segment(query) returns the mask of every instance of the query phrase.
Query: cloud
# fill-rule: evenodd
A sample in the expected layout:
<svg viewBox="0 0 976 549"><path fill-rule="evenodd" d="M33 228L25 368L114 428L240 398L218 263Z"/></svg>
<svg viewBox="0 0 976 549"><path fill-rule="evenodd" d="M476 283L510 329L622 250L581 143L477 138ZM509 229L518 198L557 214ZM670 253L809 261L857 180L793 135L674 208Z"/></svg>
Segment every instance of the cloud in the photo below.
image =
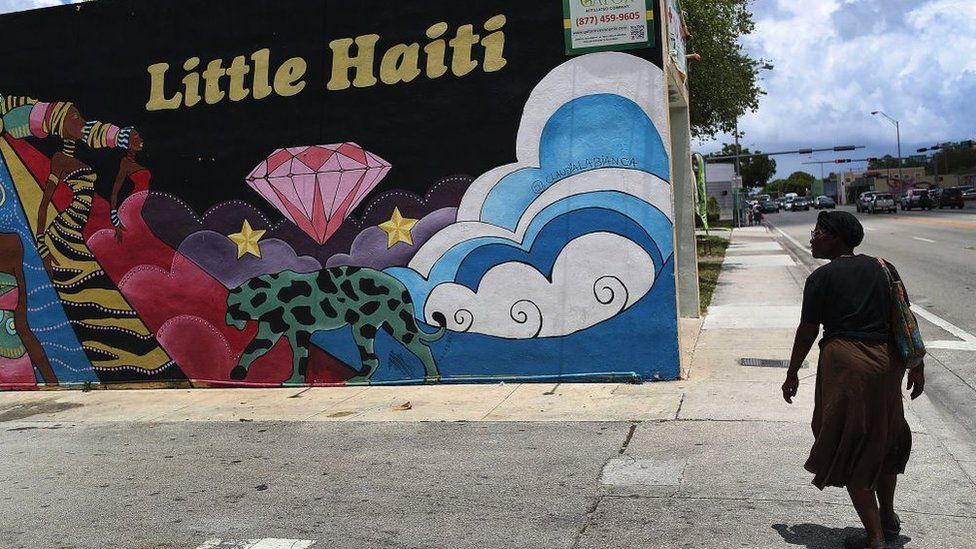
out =
<svg viewBox="0 0 976 549"><path fill-rule="evenodd" d="M273 223L256 205L238 200L219 203L199 215L179 197L166 193L155 191L150 192L143 212L146 222L160 240L177 250L188 236L203 229L226 235L240 231L244 219L256 230L266 230L265 239L277 238L293 248L298 255L311 256L324 265L333 255L349 253L351 246L360 233L388 220L394 208L398 207L403 216L418 219L433 211L449 207L456 207L473 179L466 175L453 175L438 179L424 196L401 190L383 192L370 199L360 215L350 215L324 245L319 245L294 224L285 218Z"/></svg>
<svg viewBox="0 0 976 549"><path fill-rule="evenodd" d="M48 7L63 5L73 3L71 0L0 0L0 13L7 13L23 11Z"/></svg>
<svg viewBox="0 0 976 549"><path fill-rule="evenodd" d="M976 58L970 53L976 49L976 4L970 0L844 0L826 0L803 4L785 0L763 0L754 5L756 32L742 42L751 55L770 59L776 68L763 75L762 85L768 94L761 99L759 112L745 115L738 126L745 134L744 145L768 151L850 144L867 145L865 150L843 156L857 158L895 154L895 128L869 112L881 109L900 121L903 153L939 142L972 138L971 120L976 116L976 104L971 101L976 79ZM814 170L800 163L812 159L796 156L777 157L779 177L797 169ZM717 150L719 143L732 141L727 135L703 144L704 151ZM832 159L840 156L827 154L816 159Z"/></svg>
<svg viewBox="0 0 976 549"><path fill-rule="evenodd" d="M418 221L411 231L412 245L401 242L395 243L392 247L388 247L388 234L377 226L366 227L353 241L349 254L336 254L329 258L326 267L353 266L383 269L394 266L406 266L419 248L434 234L455 221L458 208L442 208L427 215Z"/></svg>
<svg viewBox="0 0 976 549"><path fill-rule="evenodd" d="M298 256L290 245L279 239L262 239L259 243L261 258L246 254L238 259L238 246L224 235L213 231L200 231L185 238L178 251L220 282L227 289L235 288L248 279L266 274L277 273L288 270L300 273L316 272L322 268L321 264L314 258L307 256Z"/></svg>
<svg viewBox="0 0 976 549"><path fill-rule="evenodd" d="M662 71L647 61L617 52L578 56L552 70L535 88L526 103L516 139L517 162L488 171L473 182L458 207L457 221L437 233L415 254L408 267L387 269L405 284L429 324L439 312L447 317L451 330L520 339L569 335L613 317L645 295L672 253L671 192L666 144L666 106L658 98L664 88Z"/></svg>
<svg viewBox="0 0 976 549"><path fill-rule="evenodd" d="M632 241L613 233L588 233L568 243L556 258L550 278L528 264L517 262L507 262L494 266L483 275L476 292L458 283L443 283L433 289L427 303L427 310L443 312L448 320L448 328L457 331L469 331L509 338L546 337L570 334L615 316L650 290L654 282L655 264L645 250Z"/></svg>

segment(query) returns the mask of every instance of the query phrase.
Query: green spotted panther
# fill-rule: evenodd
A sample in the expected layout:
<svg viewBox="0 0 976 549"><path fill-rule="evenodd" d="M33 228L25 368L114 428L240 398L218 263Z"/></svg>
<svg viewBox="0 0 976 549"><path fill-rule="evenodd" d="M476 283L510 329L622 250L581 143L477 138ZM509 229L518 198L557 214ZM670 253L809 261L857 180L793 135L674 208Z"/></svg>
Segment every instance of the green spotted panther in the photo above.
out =
<svg viewBox="0 0 976 549"><path fill-rule="evenodd" d="M307 369L308 349L313 332L350 326L362 360L362 371L348 383L368 383L378 365L378 358L374 353L374 339L379 329L383 329L420 359L425 368L425 382L439 381L439 371L428 345L445 334L446 321L443 314L434 312L433 317L439 328L434 334L423 333L415 320L413 303L409 293L401 282L388 274L374 269L342 266L305 274L288 271L254 277L229 292L226 323L243 330L248 321L258 320L258 333L245 350L229 376L236 380L244 379L252 362L269 351L283 335L289 339L293 353L293 374L289 382L302 383Z"/></svg>

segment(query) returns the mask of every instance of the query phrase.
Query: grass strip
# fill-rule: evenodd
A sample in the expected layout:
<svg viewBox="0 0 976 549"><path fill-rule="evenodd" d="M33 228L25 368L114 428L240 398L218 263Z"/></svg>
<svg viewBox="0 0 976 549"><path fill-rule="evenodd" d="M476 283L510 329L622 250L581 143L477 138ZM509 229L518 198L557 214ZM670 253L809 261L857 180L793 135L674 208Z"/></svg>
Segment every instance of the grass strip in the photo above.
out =
<svg viewBox="0 0 976 549"><path fill-rule="evenodd" d="M726 251L729 245L729 239L717 236L699 236L697 241L700 309L703 314L707 311L716 288Z"/></svg>

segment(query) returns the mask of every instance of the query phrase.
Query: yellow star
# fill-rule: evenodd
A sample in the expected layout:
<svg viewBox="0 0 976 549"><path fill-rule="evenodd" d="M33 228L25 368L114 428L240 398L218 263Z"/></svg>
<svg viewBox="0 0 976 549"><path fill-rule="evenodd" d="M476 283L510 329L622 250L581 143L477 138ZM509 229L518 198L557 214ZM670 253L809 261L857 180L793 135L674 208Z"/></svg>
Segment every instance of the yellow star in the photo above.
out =
<svg viewBox="0 0 976 549"><path fill-rule="evenodd" d="M258 242L264 234L266 230L253 230L245 218L240 232L228 235L228 238L238 245L238 259L242 258L245 254L250 254L260 258L261 254Z"/></svg>
<svg viewBox="0 0 976 549"><path fill-rule="evenodd" d="M409 245L413 245L411 234L411 230L419 220L402 217L397 207L395 207L391 219L379 225L379 228L388 234L388 249L399 242L403 242Z"/></svg>

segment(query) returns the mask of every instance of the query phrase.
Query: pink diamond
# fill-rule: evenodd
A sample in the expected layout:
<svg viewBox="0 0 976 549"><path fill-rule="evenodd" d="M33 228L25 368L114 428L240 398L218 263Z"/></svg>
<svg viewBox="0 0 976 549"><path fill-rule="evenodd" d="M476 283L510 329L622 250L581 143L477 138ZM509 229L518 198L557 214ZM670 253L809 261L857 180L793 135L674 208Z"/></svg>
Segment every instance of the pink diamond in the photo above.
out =
<svg viewBox="0 0 976 549"><path fill-rule="evenodd" d="M334 234L348 215L378 184L391 168L390 164L354 143L296 147L277 150L256 166L246 178L246 183L285 216L318 243L322 244Z"/></svg>

